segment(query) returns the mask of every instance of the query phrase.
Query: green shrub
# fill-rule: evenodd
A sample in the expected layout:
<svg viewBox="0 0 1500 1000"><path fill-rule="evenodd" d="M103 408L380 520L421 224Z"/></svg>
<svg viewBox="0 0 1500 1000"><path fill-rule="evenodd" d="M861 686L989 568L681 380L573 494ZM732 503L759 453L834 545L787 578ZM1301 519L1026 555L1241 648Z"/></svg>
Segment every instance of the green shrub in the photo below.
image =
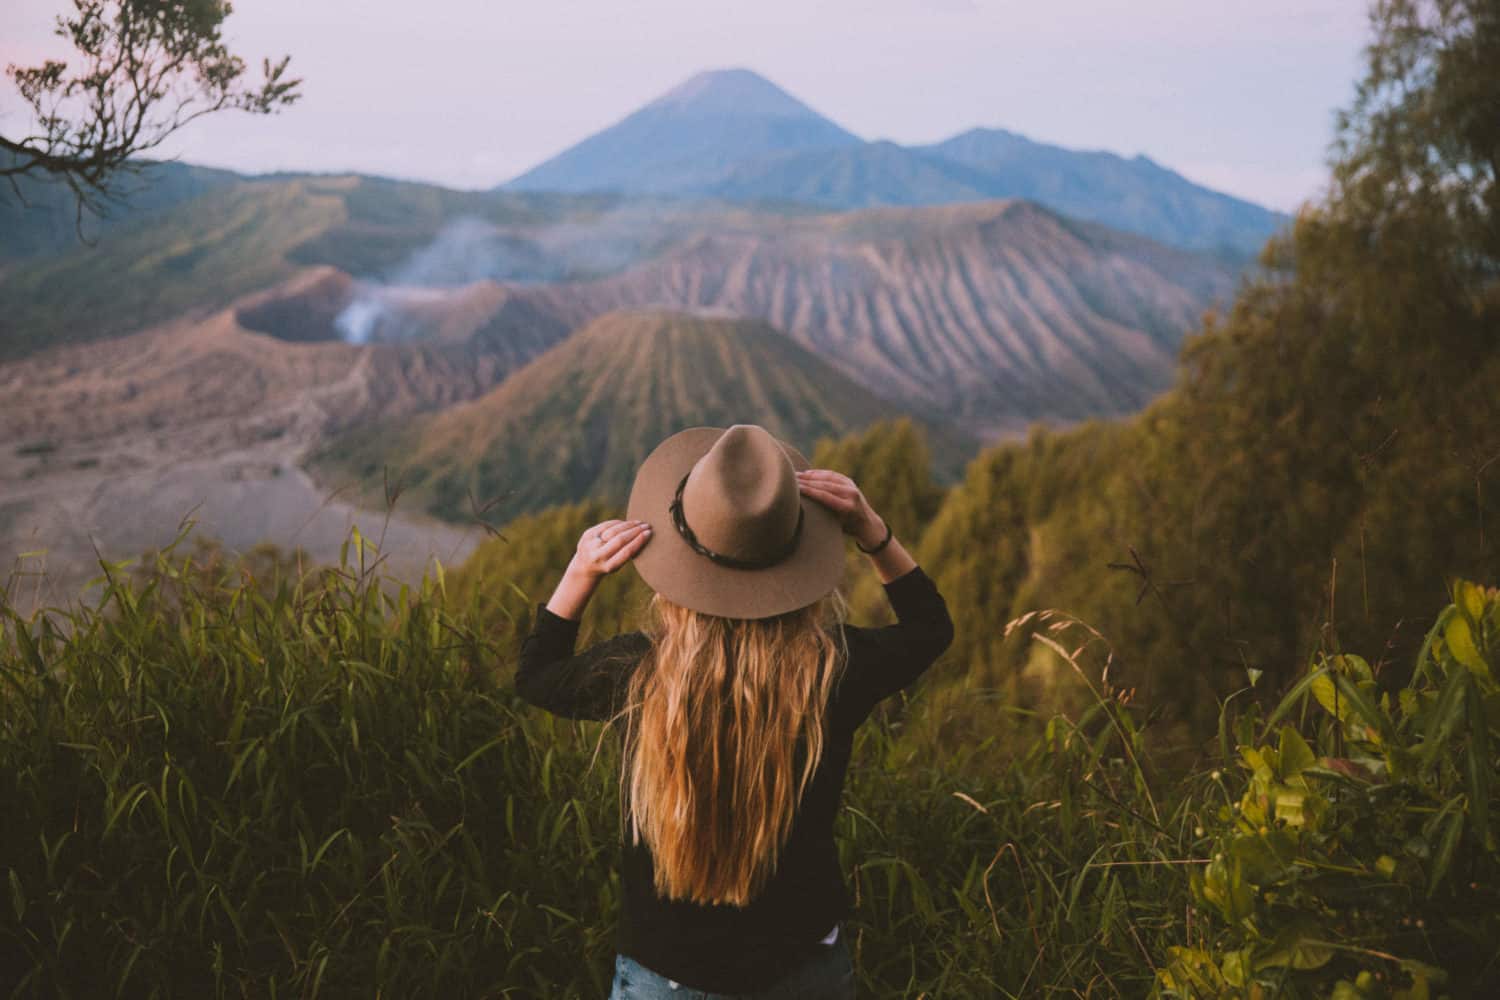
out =
<svg viewBox="0 0 1500 1000"><path fill-rule="evenodd" d="M1352 655L1323 656L1251 738L1254 716L1241 719L1240 777L1214 776L1226 800L1213 814L1207 838L1212 860L1190 880L1193 899L1205 918L1191 942L1172 949L1173 960L1160 976L1162 995L1425 998L1442 985L1455 996L1493 995L1500 982L1495 946L1500 934L1496 897L1500 871L1494 824L1498 806L1494 779L1500 752L1500 597L1462 581L1454 586L1454 601L1429 633L1410 683L1394 691L1382 691L1365 659ZM1308 711L1312 700L1316 717L1299 725L1280 721Z"/></svg>

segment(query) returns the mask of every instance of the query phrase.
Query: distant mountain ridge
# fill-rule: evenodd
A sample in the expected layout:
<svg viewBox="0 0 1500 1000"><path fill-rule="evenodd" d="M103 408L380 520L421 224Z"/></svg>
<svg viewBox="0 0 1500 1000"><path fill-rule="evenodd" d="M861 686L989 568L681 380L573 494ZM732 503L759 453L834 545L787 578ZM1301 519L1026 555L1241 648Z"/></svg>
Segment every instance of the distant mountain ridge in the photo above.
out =
<svg viewBox="0 0 1500 1000"><path fill-rule="evenodd" d="M891 142L865 142L757 74L737 69L700 73L629 116L501 186L515 190L673 195L751 202L792 202L837 210L884 205L924 205L1011 198L1030 199L1063 214L1133 232L1180 247L1252 255L1288 217L1245 200L1200 186L1143 156L1128 159L1103 151L1079 151L1040 143L1001 129L974 129L935 144L908 148Z"/></svg>

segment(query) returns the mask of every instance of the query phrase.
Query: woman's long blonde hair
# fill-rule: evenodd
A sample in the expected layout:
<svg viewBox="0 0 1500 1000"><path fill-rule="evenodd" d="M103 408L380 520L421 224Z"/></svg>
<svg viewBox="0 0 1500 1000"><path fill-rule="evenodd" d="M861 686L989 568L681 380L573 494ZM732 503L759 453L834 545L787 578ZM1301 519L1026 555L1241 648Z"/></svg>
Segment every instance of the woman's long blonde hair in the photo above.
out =
<svg viewBox="0 0 1500 1000"><path fill-rule="evenodd" d="M667 899L745 906L765 884L790 833L794 813L823 753L825 713L844 651L840 644L844 605L837 591L808 607L769 619L729 619L696 612L655 596L647 632L653 644L631 678L625 712L625 746L621 777L626 819L636 844L643 839L653 854L656 892Z"/></svg>

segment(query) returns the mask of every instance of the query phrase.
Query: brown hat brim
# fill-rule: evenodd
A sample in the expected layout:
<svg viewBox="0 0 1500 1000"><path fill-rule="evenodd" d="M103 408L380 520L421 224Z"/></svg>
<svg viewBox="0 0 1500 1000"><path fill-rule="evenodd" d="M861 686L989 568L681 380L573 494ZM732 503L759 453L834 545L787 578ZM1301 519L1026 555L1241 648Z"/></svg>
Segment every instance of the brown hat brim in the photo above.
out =
<svg viewBox="0 0 1500 1000"><path fill-rule="evenodd" d="M831 592L842 579L846 563L843 531L835 514L821 504L802 495L803 527L796 549L786 560L764 569L746 570L722 566L694 551L677 531L669 510L680 481L724 433L724 428L696 427L672 435L651 452L638 470L627 506L627 518L647 522L652 528L651 539L631 562L649 588L678 605L719 617L755 619L786 613L807 606ZM798 471L811 467L806 457L785 442L779 442Z"/></svg>

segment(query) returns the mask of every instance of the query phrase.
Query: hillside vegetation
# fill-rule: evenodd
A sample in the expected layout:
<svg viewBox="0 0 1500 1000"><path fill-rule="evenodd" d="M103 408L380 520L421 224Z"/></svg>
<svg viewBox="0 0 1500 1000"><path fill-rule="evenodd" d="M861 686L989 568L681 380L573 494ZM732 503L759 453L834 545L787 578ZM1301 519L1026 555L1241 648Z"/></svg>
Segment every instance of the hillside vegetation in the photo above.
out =
<svg viewBox="0 0 1500 1000"><path fill-rule="evenodd" d="M101 608L21 619L0 599L0 849L8 890L0 915L0 965L16 995L249 997L343 995L600 997L608 988L616 907L617 747L595 724L564 723L521 706L507 684L525 617L498 627L435 579L416 588L376 586L377 551L356 534L339 569L308 572L260 554L253 565L164 554L129 577L107 566ZM1099 990L1110 996L1481 996L1494 989L1500 860L1493 838L1500 742L1500 593L1459 584L1398 696L1378 693L1367 662L1353 655L1317 660L1274 712L1226 715L1220 759L1189 775L1164 774L1143 758L1145 718L1106 687L1077 722L1058 716L1002 766L972 767L982 742L953 753L909 738L938 704L923 698L862 728L838 829L857 909L847 927L866 995L984 997ZM1061 651L1087 634L1058 617L1043 638Z"/></svg>

